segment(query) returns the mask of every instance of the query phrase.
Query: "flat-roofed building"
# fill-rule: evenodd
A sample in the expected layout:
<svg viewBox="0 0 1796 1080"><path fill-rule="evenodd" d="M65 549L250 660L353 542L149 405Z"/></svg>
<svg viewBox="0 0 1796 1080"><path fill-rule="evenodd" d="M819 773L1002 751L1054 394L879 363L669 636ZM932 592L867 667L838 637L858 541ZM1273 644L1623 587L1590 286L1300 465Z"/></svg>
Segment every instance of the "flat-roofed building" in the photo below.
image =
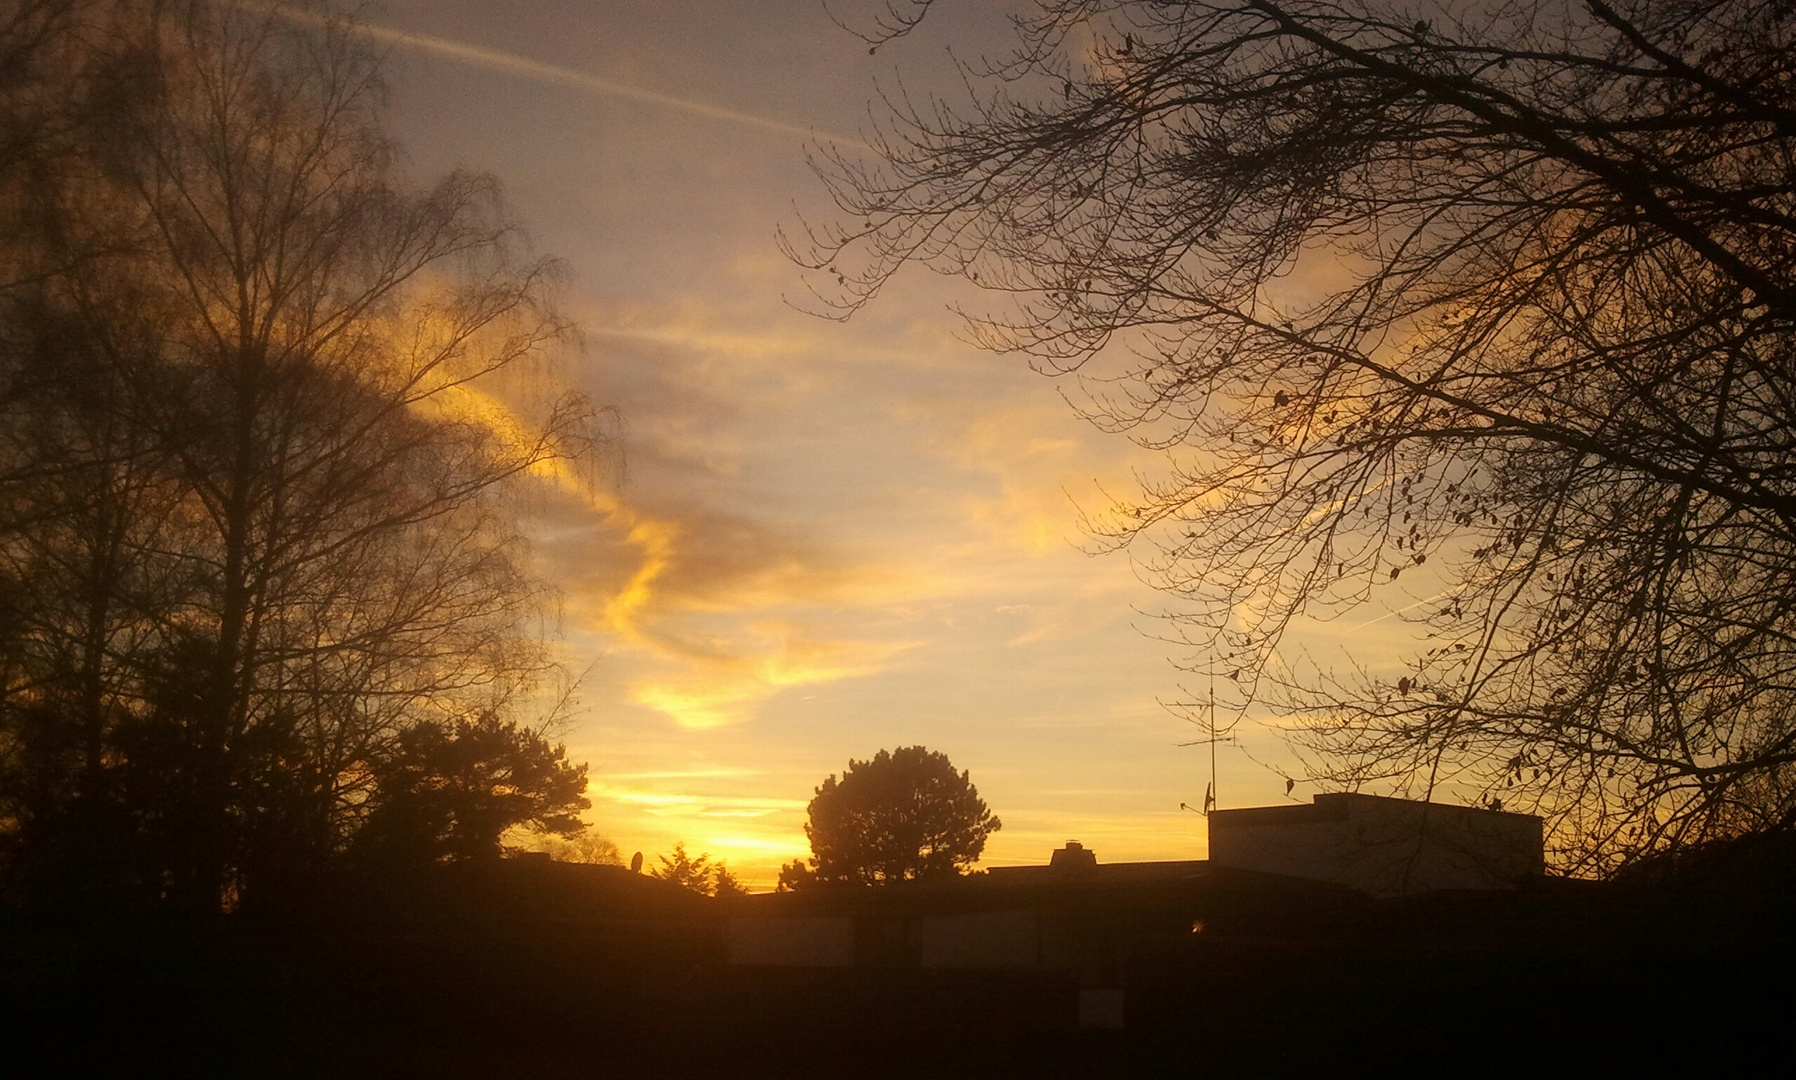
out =
<svg viewBox="0 0 1796 1080"><path fill-rule="evenodd" d="M1316 794L1310 804L1210 811L1209 820L1210 864L1342 884L1379 896L1449 890L1508 888L1544 874L1542 821L1536 816L1478 808L1349 793Z"/></svg>

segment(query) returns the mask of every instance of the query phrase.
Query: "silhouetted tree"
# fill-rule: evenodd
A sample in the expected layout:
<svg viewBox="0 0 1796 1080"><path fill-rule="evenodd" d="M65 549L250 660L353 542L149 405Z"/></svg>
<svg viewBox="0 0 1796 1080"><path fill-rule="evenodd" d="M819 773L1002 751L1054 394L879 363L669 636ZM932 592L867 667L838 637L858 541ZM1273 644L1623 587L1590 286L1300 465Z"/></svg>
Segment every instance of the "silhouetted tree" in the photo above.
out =
<svg viewBox="0 0 1796 1080"><path fill-rule="evenodd" d="M688 854L683 842L677 842L671 854L660 856L660 866L651 872L652 876L705 896L731 897L745 895L747 891L721 862L712 864L707 853L694 856Z"/></svg>
<svg viewBox="0 0 1796 1080"><path fill-rule="evenodd" d="M719 863L713 868L709 894L720 899L731 899L748 895L748 890L723 863Z"/></svg>
<svg viewBox="0 0 1796 1080"><path fill-rule="evenodd" d="M90 90L98 74L90 39L99 3L19 1L0 14L0 528L0 856L16 874L39 879L64 902L108 896L114 891L106 881L131 843L108 774L108 739L131 677L121 657L139 641L145 602L162 591L146 568L173 502L151 434L129 420L128 389L107 361L99 336L72 310L49 299L59 274L121 244L104 201L89 207L91 221L70 222L57 212L57 192L77 174L82 147L102 135L109 112Z"/></svg>
<svg viewBox="0 0 1796 1080"><path fill-rule="evenodd" d="M557 862L582 864L624 866L624 861L620 850L614 841L589 829L570 838L551 834L534 834L516 838L525 850L544 852Z"/></svg>
<svg viewBox="0 0 1796 1080"><path fill-rule="evenodd" d="M871 884L958 875L978 860L988 836L1002 826L998 818L991 814L964 771L957 773L946 755L915 746L880 752L869 761L850 761L839 780L833 774L818 787L809 806L806 830L813 852L808 873L798 862L781 869L780 885L784 889L831 883Z"/></svg>
<svg viewBox="0 0 1796 1080"><path fill-rule="evenodd" d="M499 858L505 833L516 826L566 837L578 835L584 827L577 814L591 805L584 795L587 767L566 762L564 749L513 722L502 722L490 714L472 722L420 722L401 732L393 750L375 766L375 786L366 823L357 835L357 844L367 853L387 860L440 862Z"/></svg>
<svg viewBox="0 0 1796 1080"><path fill-rule="evenodd" d="M1175 624L1245 702L1260 697L1302 716L1319 777L1428 795L1443 785L1552 817L1562 866L1600 870L1656 848L1796 822L1796 216L1796 13L1773 0L1547 3L1040 0L1012 58L969 72L971 105L895 101L877 163L826 155L821 167L846 216L800 257L827 274L824 298L842 316L870 300L904 263L920 262L1006 297L1005 305L972 321L977 339L1084 381L1088 414L1169 453L1166 473L1092 522L1187 604ZM1268 662L1295 620L1326 617L1374 599L1411 612L1430 640L1406 673L1349 677ZM930 4L888 4L868 36L878 42L913 30Z"/></svg>
<svg viewBox="0 0 1796 1080"><path fill-rule="evenodd" d="M777 880L776 891L787 892L811 887L817 883L816 872L802 859L796 859L789 863L782 865Z"/></svg>
<svg viewBox="0 0 1796 1080"><path fill-rule="evenodd" d="M0 31L0 55L31 60L0 77L0 103L18 107L0 132L30 166L0 162L0 377L0 694L0 829L21 857L89 850L69 837L121 814L150 841L125 847L161 863L134 876L153 891L203 909L341 852L378 801L375 777L435 725L451 743L515 706L550 665L535 631L545 589L528 575L506 493L515 478L557 467L586 447L592 411L576 395L544 395L530 373L572 332L552 303L559 267L528 254L490 179L457 172L422 190L403 179L379 120L383 91L374 57L326 3L261 9L196 0L179 4L15 4Z"/></svg>
<svg viewBox="0 0 1796 1080"><path fill-rule="evenodd" d="M711 876L707 853L695 857L688 854L683 842L677 842L671 854L659 856L661 866L651 871L653 877L708 896Z"/></svg>

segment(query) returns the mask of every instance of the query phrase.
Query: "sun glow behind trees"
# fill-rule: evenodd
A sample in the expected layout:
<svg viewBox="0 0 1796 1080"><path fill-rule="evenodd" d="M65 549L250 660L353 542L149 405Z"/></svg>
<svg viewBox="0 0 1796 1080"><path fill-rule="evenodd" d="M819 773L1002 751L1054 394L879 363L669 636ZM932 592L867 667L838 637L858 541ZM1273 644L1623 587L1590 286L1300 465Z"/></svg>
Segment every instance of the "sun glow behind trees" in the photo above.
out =
<svg viewBox="0 0 1796 1080"><path fill-rule="evenodd" d="M830 153L819 166L841 212L793 253L814 270L825 312L843 317L868 305L904 265L919 262L992 292L995 304L968 321L974 339L1080 381L1082 407L1096 423L1168 451L1167 464L1098 524L1186 608L1174 623L1237 704L1269 700L1301 716L1317 778L1431 795L1448 782L1550 816L1561 867L1598 873L1657 850L1796 822L1796 722L1791 719L1791 331L1794 326L1791 11L1779 3L1428 4L1417 10L1304 2L1126 3L1044 0L1020 21L1015 51L967 69L970 102L891 97L876 159ZM1279 646L1306 619L1350 611L1446 564L1444 596L1415 619L1432 643L1395 679L1307 670ZM875 47L926 24L932 0L876 7ZM1288 280L1318 260L1330 265L1303 296Z"/></svg>
<svg viewBox="0 0 1796 1080"><path fill-rule="evenodd" d="M1202 821L1176 811L1190 791L1191 755L1170 749L1188 730L1155 701L1178 693L1148 615L1155 601L1124 562L1081 555L1075 505L1101 499L1095 479L1117 491L1148 457L1082 427L1048 387L969 351L940 312L951 296L922 278L897 288L902 304L852 326L817 323L781 302L798 284L768 238L817 188L803 170L803 137L594 91L434 50L394 48L396 127L427 172L466 162L501 170L513 201L575 269L567 306L587 336L581 388L625 413L626 476L605 487L633 516L670 525L665 562L637 595L628 636L613 629L613 602L646 567L622 524L574 498L552 500L534 535L541 565L565 588L562 623L569 667L587 673L567 736L577 759L594 762L594 820L629 850L663 851L682 838L768 885L779 864L804 851L803 802L818 778L871 746L924 742L971 768L1008 827L987 847L987 861L1036 861L1071 834L1088 838L1111 858L1202 854ZM433 36L828 132L855 131L872 83L891 63L854 47L816 6L757 9L693 0L651 9L545 2L518 20L484 4L393 3L379 17L393 31ZM1282 778L1225 751L1224 778L1241 797L1282 791ZM980 16L977 27L951 21L942 40L1002 42L1003 18Z"/></svg>
<svg viewBox="0 0 1796 1080"><path fill-rule="evenodd" d="M442 784L467 789L424 817L457 838L450 856L495 855L510 799L543 829L572 832L584 772L561 761L535 731L499 717L524 707L553 664L537 632L546 592L529 574L514 485L578 456L597 436L594 411L577 393L528 393L571 331L553 304L560 268L529 254L488 178L458 171L423 189L402 178L379 120L384 89L374 63L340 21L305 28L228 4L193 3L174 10L95 4L22 5L9 29L24 60L8 119L26 121L8 180L4 573L7 604L3 809L12 873L28 892L166 900L202 910L302 893L392 797L397 759L422 754L410 788L426 804ZM489 393L509 393L505 424ZM479 776L443 773L462 758Z"/></svg>

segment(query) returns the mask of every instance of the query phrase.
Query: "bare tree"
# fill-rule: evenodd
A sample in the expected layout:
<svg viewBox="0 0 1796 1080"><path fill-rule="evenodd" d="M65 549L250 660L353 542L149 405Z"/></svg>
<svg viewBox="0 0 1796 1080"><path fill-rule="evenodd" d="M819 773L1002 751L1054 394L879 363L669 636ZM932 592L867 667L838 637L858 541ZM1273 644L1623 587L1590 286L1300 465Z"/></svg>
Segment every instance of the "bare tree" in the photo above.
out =
<svg viewBox="0 0 1796 1080"><path fill-rule="evenodd" d="M530 577L508 493L519 478L584 452L594 413L579 396L537 393L531 376L572 334L552 303L560 268L529 255L490 178L456 172L423 190L404 181L378 119L384 93L374 58L327 5L293 13L196 0L175 5L115 5L87 34L92 64L80 93L95 106L92 126L33 195L38 217L57 227L26 238L44 273L27 276L33 307L73 326L97 382L38 348L30 354L49 372L34 410L66 418L35 459L17 442L21 498L9 507L11 583L100 546L155 591L140 604L71 605L98 571L52 576L34 648L47 655L86 632L121 677L108 723L123 802L140 802L156 834L151 877L197 906L217 906L251 877L278 878L339 850L369 812L379 769L405 733L465 726L514 706L549 664L536 631L545 590ZM43 664L7 684L10 703L37 709L70 680ZM146 476L129 506L98 497L131 468ZM53 506L57 471L96 479Z"/></svg>
<svg viewBox="0 0 1796 1080"><path fill-rule="evenodd" d="M874 163L826 153L817 164L845 215L794 252L816 271L824 311L845 318L909 262L965 278L1004 299L970 320L974 339L1078 380L1091 418L1167 451L1168 470L1094 523L1185 603L1177 624L1199 658L1214 654L1228 687L1297 712L1322 779L1428 795L1448 784L1551 816L1561 866L1598 871L1662 846L1796 824L1796 579L1796 352L1796 15L1770 0L1454 4L1045 0L1020 22L1016 54L967 72L970 105L892 98ZM1334 615L1375 598L1417 607L1425 650L1401 677L1339 677L1275 656L1294 620ZM909 33L929 3L883 8L884 33Z"/></svg>
<svg viewBox="0 0 1796 1080"><path fill-rule="evenodd" d="M87 149L106 139L110 114L97 85L127 90L138 80L123 70L102 76L103 4L22 1L0 8L0 306L0 846L26 854L30 877L62 877L68 892L96 894L130 842L118 819L109 770L110 738L135 689L129 656L156 636L145 624L146 604L163 591L150 556L180 500L153 432L131 418L130 393L94 324L71 309L60 281L69 270L130 245L130 232L92 176ZM156 335L138 318L129 332L110 327L116 346L154 352Z"/></svg>

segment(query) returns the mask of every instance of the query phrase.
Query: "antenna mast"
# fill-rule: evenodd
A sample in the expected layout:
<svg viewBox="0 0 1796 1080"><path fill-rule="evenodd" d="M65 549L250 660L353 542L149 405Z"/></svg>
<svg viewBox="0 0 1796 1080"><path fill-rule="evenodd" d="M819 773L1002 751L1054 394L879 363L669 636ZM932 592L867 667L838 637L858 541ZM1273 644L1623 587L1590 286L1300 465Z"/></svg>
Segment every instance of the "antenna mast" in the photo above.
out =
<svg viewBox="0 0 1796 1080"><path fill-rule="evenodd" d="M1209 674L1208 710L1208 737L1210 757L1211 777L1206 797L1205 814L1214 809L1217 803L1216 741L1217 737L1215 705L1215 657L1212 653Z"/></svg>

